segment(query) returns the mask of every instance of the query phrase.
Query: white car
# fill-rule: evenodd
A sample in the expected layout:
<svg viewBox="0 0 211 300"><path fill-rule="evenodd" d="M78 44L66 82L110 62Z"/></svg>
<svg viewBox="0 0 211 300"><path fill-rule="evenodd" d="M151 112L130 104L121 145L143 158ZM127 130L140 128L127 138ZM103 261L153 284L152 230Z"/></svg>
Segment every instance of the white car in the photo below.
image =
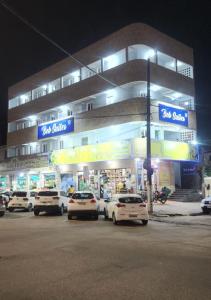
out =
<svg viewBox="0 0 211 300"><path fill-rule="evenodd" d="M211 197L208 197L206 198L201 201L201 205L202 211L205 215L206 214L210 212L211 212Z"/></svg>
<svg viewBox="0 0 211 300"><path fill-rule="evenodd" d="M99 211L99 206L98 201L95 195L90 191L78 191L74 193L73 194L69 201L68 206L68 219L71 220L73 216L93 216L96 220L98 219Z"/></svg>
<svg viewBox="0 0 211 300"><path fill-rule="evenodd" d="M114 194L110 200L105 200L106 206L105 204L104 215L105 219L112 219L114 224L118 224L119 221L136 220L141 220L143 224L143 225L147 225L149 217L145 202L143 200L141 196L136 194Z"/></svg>
<svg viewBox="0 0 211 300"><path fill-rule="evenodd" d="M64 211L67 210L68 198L65 192L64 191L54 190L47 190L45 191L40 191L35 198L34 213L35 216L38 216L40 212L54 213L58 213L59 215L63 215Z"/></svg>
<svg viewBox="0 0 211 300"><path fill-rule="evenodd" d="M8 210L11 212L15 210L16 209L23 209L30 212L31 211L33 210L35 198L34 192L24 191L14 191L11 196L10 200L8 204Z"/></svg>

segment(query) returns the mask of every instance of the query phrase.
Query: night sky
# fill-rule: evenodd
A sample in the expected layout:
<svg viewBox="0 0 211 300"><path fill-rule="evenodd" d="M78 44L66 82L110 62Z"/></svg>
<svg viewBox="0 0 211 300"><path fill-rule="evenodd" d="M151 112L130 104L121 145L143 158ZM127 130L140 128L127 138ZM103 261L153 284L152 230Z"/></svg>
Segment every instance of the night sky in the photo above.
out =
<svg viewBox="0 0 211 300"><path fill-rule="evenodd" d="M198 128L198 141L205 142L211 140L211 32L210 1L158 1L132 1L106 1L102 0L94 1L69 0L64 1L14 0L5 1L40 30L58 43L68 51L73 53L122 27L135 22L144 22L194 48L196 91L196 104ZM12 15L6 9L0 5L0 36L1 40L0 49L0 101L1 105L0 114L0 144L6 144L7 116L7 90L9 86L66 57L58 50Z"/></svg>

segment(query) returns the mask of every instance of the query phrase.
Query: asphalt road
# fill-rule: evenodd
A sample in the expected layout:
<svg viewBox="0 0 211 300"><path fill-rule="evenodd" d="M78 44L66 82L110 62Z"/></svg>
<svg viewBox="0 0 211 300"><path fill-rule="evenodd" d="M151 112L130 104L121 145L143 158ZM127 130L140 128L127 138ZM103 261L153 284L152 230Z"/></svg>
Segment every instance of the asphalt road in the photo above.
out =
<svg viewBox="0 0 211 300"><path fill-rule="evenodd" d="M18 300L39 299L71 299L76 300L97 299L101 300L106 299L126 300L141 299L186 299L197 300L210 299L211 295L211 226L172 224L152 221L147 226L127 223L115 227L111 222L102 219L98 221L86 220L76 220L68 221L66 215L61 217L41 215L35 218L32 213L16 212L10 213L0 219L0 300L14 299Z"/></svg>

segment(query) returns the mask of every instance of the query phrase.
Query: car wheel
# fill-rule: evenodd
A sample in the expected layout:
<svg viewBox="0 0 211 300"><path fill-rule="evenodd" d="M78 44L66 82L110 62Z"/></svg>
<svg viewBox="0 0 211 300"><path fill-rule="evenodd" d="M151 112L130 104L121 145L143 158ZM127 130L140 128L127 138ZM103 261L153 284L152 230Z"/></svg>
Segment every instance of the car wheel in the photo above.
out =
<svg viewBox="0 0 211 300"><path fill-rule="evenodd" d="M63 203L62 205L59 209L59 214L61 217L64 213L64 208Z"/></svg>
<svg viewBox="0 0 211 300"><path fill-rule="evenodd" d="M35 216L39 216L39 210L35 209L34 210L34 214Z"/></svg>
<svg viewBox="0 0 211 300"><path fill-rule="evenodd" d="M8 208L9 212L13 212L14 210L14 208Z"/></svg>
<svg viewBox="0 0 211 300"><path fill-rule="evenodd" d="M72 215L70 214L68 214L68 220L72 220Z"/></svg>
<svg viewBox="0 0 211 300"><path fill-rule="evenodd" d="M3 217L5 213L4 211L0 211L0 217Z"/></svg>
<svg viewBox="0 0 211 300"><path fill-rule="evenodd" d="M209 209L208 211L207 207L203 207L202 210L203 213L205 214L209 214Z"/></svg>
<svg viewBox="0 0 211 300"><path fill-rule="evenodd" d="M118 223L115 216L115 212L114 214L113 212L112 217L113 224L117 225Z"/></svg>
<svg viewBox="0 0 211 300"><path fill-rule="evenodd" d="M27 209L28 212L31 212L33 207L32 208L32 204L30 203Z"/></svg>
<svg viewBox="0 0 211 300"><path fill-rule="evenodd" d="M107 220L108 220L108 216L106 212L106 209L104 209L104 219Z"/></svg>
<svg viewBox="0 0 211 300"><path fill-rule="evenodd" d="M142 220L143 225L147 225L148 224L148 220Z"/></svg>

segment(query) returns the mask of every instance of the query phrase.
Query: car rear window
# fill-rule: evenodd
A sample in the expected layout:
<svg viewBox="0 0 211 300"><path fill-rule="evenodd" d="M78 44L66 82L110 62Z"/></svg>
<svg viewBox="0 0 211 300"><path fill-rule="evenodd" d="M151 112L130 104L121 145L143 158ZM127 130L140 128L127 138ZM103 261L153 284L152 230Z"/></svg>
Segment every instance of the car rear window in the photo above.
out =
<svg viewBox="0 0 211 300"><path fill-rule="evenodd" d="M26 192L22 192L16 191L18 192L13 192L12 197L26 197L27 195L27 193Z"/></svg>
<svg viewBox="0 0 211 300"><path fill-rule="evenodd" d="M81 200L92 199L94 198L94 195L91 193L75 193L72 195L72 199L77 199Z"/></svg>
<svg viewBox="0 0 211 300"><path fill-rule="evenodd" d="M119 202L122 203L142 203L143 201L141 198L137 197L121 197L120 199L119 197Z"/></svg>
<svg viewBox="0 0 211 300"><path fill-rule="evenodd" d="M51 196L49 197L54 196L58 196L58 192L56 191L42 191L38 193L38 196L47 196L45 197Z"/></svg>

